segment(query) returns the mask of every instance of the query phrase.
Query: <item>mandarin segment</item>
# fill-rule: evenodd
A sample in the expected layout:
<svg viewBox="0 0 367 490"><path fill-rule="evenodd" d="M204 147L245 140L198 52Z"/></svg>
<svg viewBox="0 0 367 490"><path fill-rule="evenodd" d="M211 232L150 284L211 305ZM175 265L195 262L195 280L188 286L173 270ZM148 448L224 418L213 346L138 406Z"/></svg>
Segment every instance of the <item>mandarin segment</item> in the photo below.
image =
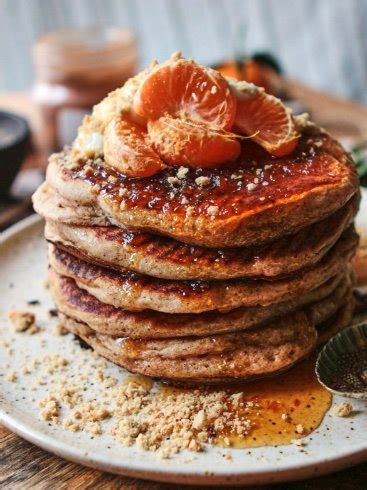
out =
<svg viewBox="0 0 367 490"><path fill-rule="evenodd" d="M196 168L197 167L212 167L227 161L233 160L239 156L241 147L239 142L234 134L221 130L215 130L206 124L191 120L185 120L174 118L170 116L164 116L157 120L148 122L148 130L149 136L157 152L165 162L172 164L181 164Z"/></svg>
<svg viewBox="0 0 367 490"><path fill-rule="evenodd" d="M175 57L158 66L150 72L142 83L134 97L133 108L138 115L149 120L156 120L163 116L168 115L179 117L186 117L210 123L217 128L228 129L232 127L236 112L236 98L232 93L224 77L217 71L201 66L193 61Z"/></svg>
<svg viewBox="0 0 367 490"><path fill-rule="evenodd" d="M115 169L119 172L130 177L149 177L164 168L164 163L149 143L147 135L144 129L135 123L127 120L115 119L110 122L105 131L104 138L104 157L106 164Z"/></svg>
<svg viewBox="0 0 367 490"><path fill-rule="evenodd" d="M280 157L290 154L295 148L298 142L298 136L292 116L290 112L279 99L267 93L261 88L246 82L240 82L230 81L231 84L237 97L237 112L235 122L236 127L243 133L252 137L253 140L271 154Z"/></svg>

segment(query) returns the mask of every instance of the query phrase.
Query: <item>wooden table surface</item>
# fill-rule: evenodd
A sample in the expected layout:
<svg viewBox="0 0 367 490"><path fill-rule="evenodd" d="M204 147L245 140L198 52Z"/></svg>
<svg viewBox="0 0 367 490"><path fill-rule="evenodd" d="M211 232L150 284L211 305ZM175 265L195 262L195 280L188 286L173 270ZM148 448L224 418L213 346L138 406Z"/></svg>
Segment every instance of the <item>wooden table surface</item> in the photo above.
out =
<svg viewBox="0 0 367 490"><path fill-rule="evenodd" d="M151 490L172 488L174 485L149 482L109 474L83 467L54 456L25 441L9 431L5 428L0 426L0 489L112 489ZM342 100L334 96L317 91L296 82L289 82L291 94L310 109L313 119L336 134L354 137L363 140L367 140L367 108L351 101ZM366 488L367 476L367 463L332 474L299 482L287 483L260 487L264 489L281 490L300 490L313 489L332 490L336 489L357 490ZM37 117L34 111L34 107L26 94L9 94L0 94L0 108L17 111L30 119L31 125L37 126ZM189 486L184 488L192 489L197 487Z"/></svg>

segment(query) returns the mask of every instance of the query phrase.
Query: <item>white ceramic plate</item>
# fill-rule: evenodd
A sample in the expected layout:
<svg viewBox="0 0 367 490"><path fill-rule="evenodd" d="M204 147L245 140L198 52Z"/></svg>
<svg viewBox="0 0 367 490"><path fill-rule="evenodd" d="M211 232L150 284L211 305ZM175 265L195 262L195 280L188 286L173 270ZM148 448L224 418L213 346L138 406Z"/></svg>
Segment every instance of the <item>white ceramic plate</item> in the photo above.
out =
<svg viewBox="0 0 367 490"><path fill-rule="evenodd" d="M49 293L41 284L47 273L46 247L43 237L43 222L37 217L33 216L19 223L4 233L0 243L0 407L0 419L2 423L22 437L47 450L72 461L103 470L120 474L154 480L179 483L208 484L231 484L238 483L249 485L305 478L340 469L360 462L366 458L367 452L366 432L367 428L367 407L365 402L352 400L356 414L347 418L339 418L326 415L322 425L305 440L306 445L303 449L292 445L275 448L269 447L250 449L225 449L210 446L204 453L195 454L196 459L192 460L192 453L181 453L169 460L161 460L156 455L134 447L124 447L107 434L94 438L83 432L64 431L59 427L53 427L38 418L39 410L32 399L27 376L20 376L16 384L7 380L6 375L9 369L19 372L24 361L24 352L41 355L66 352L67 345L72 342L71 336L57 337L51 333L50 321L44 312L53 307ZM37 335L15 334L8 325L7 312L11 309L30 309L26 302L33 299L40 300L40 305L32 307L43 330ZM127 372L110 364L107 370L121 380ZM359 224L367 227L367 213L359 216ZM231 452L232 460L222 458L225 452ZM37 393L37 397L45 394L41 385ZM334 396L334 404L344 400ZM90 351L80 349L81 356Z"/></svg>

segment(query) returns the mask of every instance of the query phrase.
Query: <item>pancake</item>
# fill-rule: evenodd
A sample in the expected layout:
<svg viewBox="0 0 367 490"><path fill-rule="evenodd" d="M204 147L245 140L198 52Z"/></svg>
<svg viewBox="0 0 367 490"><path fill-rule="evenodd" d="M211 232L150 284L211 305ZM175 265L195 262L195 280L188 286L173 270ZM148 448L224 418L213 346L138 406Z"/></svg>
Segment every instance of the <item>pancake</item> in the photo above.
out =
<svg viewBox="0 0 367 490"><path fill-rule="evenodd" d="M134 340L125 338L115 339L105 335L97 334L86 325L63 315L60 318L62 323L68 330L77 335L94 348L97 353L134 373L167 379L194 382L211 382L237 380L245 380L277 373L285 370L310 353L316 344L317 338L316 329L310 324L305 313L297 312L260 328L216 336L192 339Z"/></svg>
<svg viewBox="0 0 367 490"><path fill-rule="evenodd" d="M45 182L37 189L32 198L34 209L40 215L56 222L74 224L82 226L107 226L110 224L108 220L100 209L89 205L83 205L63 198L57 191Z"/></svg>
<svg viewBox="0 0 367 490"><path fill-rule="evenodd" d="M306 307L305 311L311 323L315 325L320 325L335 314L339 310L340 306L347 303L352 296L353 289L352 284L352 279L350 274L346 274L341 281L331 294L326 297L321 299Z"/></svg>
<svg viewBox="0 0 367 490"><path fill-rule="evenodd" d="M182 93L168 112L159 104L156 113L148 100L155 103L154 90L141 107L132 98L148 80L149 68L95 107L92 116L86 116L72 147L50 157L45 181L33 196L34 209L46 219L45 235L49 245L49 276L51 292L58 310L61 324L88 344L99 354L134 373L185 384L239 382L280 373L307 356L332 335L350 322L353 310L351 261L359 244L353 221L360 199L358 174L351 157L330 135L303 116L293 116L283 108L289 124L289 138L278 141L242 127L248 137L226 138L233 125L235 133L248 110L241 103L244 93L229 90L223 79L223 95L234 107L219 111L227 103L205 102L207 97L218 92L209 88L202 107ZM201 129L195 116L216 120L226 147L237 149L235 157L216 154L212 161L202 152ZM178 118L192 129L197 141L184 140L170 128L154 136L152 124L163 115ZM189 122L182 109L190 106L196 112ZM236 110L236 96L241 106Z"/></svg>
<svg viewBox="0 0 367 490"><path fill-rule="evenodd" d="M304 293L318 287L332 277L345 269L346 263L353 255L357 245L358 239L354 229L350 227L342 236L335 245L323 258L319 263L294 275L278 278L272 281L239 279L228 281L173 281L154 278L129 271L119 272L93 265L75 257L51 245L49 249L49 258L51 266L60 274L74 279L79 287L84 289L104 303L132 311L148 309L169 313L197 313L214 310L225 311L243 306L268 305L273 303L291 300Z"/></svg>
<svg viewBox="0 0 367 490"><path fill-rule="evenodd" d="M92 217L103 215L113 224L120 227L166 235L186 243L212 248L246 246L269 242L281 236L293 233L302 228L330 216L345 204L358 190L359 183L355 167L349 155L329 135L312 124L303 127L297 148L289 157L275 158L250 140L243 141L241 156L235 161L219 167L208 169L189 169L184 178L177 178L178 167L170 165L157 174L148 178L129 178L106 166L100 158L84 162L72 160L70 151L51 156L47 172L47 181L69 204L86 206L93 210ZM40 193L36 193L34 201L37 210ZM200 177L206 182L205 186L196 181Z"/></svg>
<svg viewBox="0 0 367 490"><path fill-rule="evenodd" d="M259 306L238 308L222 314L217 311L195 314L170 314L147 310L140 312L131 312L102 303L96 298L77 286L74 280L57 274L54 270L50 269L50 286L54 301L59 311L64 314L90 326L96 332L111 336L137 338L163 338L207 335L242 330L250 328L308 305L305 310L311 322L315 320L321 321L335 312L342 299L350 288L350 282L349 275L344 274L335 276L318 288L304 294L291 301L275 304L264 307Z"/></svg>
<svg viewBox="0 0 367 490"><path fill-rule="evenodd" d="M283 237L270 244L249 248L211 249L184 244L166 237L129 231L116 227L78 226L47 220L45 230L45 236L48 241L80 258L92 263L121 271L128 269L155 277L167 279L180 280L200 279L204 280L219 279L230 279L242 277L272 277L284 274L289 274L303 268L317 263L337 241L345 229L353 220L358 204L358 198L353 198L345 206L328 218L302 229L294 235Z"/></svg>
<svg viewBox="0 0 367 490"><path fill-rule="evenodd" d="M105 335L97 334L85 324L61 314L60 318L63 326L73 333L79 336L99 354L134 373L161 378L173 382L216 384L240 381L247 381L252 379L281 373L309 354L317 343L322 344L337 332L349 325L353 312L354 303L350 296L331 318L317 327L318 334L304 313L300 312L279 319L262 327L232 334L221 335L221 341L216 337L207 337L204 341L200 338L192 350L188 347L192 341L163 340L134 341L130 339L115 339ZM201 355L191 356L191 352Z"/></svg>
<svg viewBox="0 0 367 490"><path fill-rule="evenodd" d="M355 306L355 301L353 297L352 291L346 293L344 301L334 314L325 319L317 325L318 335L318 344L321 345L325 344L328 340L342 330L350 325L352 320L353 315Z"/></svg>

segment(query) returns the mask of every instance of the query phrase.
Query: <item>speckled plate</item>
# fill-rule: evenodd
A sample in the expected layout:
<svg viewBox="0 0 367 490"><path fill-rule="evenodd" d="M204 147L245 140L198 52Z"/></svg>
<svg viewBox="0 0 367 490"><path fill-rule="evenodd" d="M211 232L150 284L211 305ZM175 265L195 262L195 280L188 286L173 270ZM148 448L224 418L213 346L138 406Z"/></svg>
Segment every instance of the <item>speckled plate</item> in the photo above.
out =
<svg viewBox="0 0 367 490"><path fill-rule="evenodd" d="M305 478L337 470L362 461L367 457L367 405L364 401L353 400L354 415L347 418L338 418L327 414L321 426L305 439L305 447L289 446L256 448L249 451L245 449L227 449L212 447L192 458L192 453L183 452L168 460L161 460L156 455L134 447L125 447L115 441L107 432L94 438L86 433L65 431L39 419L39 410L34 400L36 395L29 390L30 381L28 376L20 376L16 382L11 382L5 374L12 370L20 373L26 351L39 356L52 353L65 354L72 341L71 335L63 337L52 334L52 319L47 317L46 311L53 307L49 292L42 285L47 270L46 247L43 237L43 221L34 215L5 232L1 238L0 249L0 419L2 423L22 437L47 450L74 462L115 473L159 481L210 485L217 484L238 484L249 485ZM36 335L16 334L8 327L7 312L11 309L31 309L35 312L42 331ZM109 373L119 379L126 377L126 372L111 364L107 368ZM46 396L42 384L37 389L37 397ZM363 220L360 215L359 224L367 227L367 212ZM31 306L26 303L36 299L41 303ZM344 399L336 396L333 403L341 403ZM86 351L80 348L80 356L86 355ZM224 458L225 453L230 453L231 459ZM91 395L96 386L90 387Z"/></svg>

